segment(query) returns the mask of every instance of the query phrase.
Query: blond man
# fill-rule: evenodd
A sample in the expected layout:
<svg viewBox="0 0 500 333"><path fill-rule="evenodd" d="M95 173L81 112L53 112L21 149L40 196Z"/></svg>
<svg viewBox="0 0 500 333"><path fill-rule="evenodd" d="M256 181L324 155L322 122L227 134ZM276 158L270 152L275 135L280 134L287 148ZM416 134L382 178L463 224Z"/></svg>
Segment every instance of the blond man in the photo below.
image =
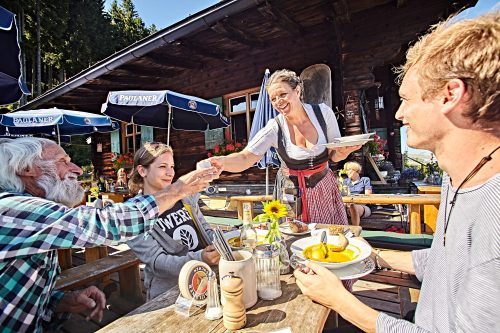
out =
<svg viewBox="0 0 500 333"><path fill-rule="evenodd" d="M399 93L403 101L395 117L407 126L408 144L413 147L431 150L437 157L440 167L448 174L443 180L440 209L433 243L430 249L415 251L404 255L386 251L377 260L384 266L414 274L423 282L414 323L386 315L368 307L343 288L339 279L329 271L315 264L310 264L311 274L296 271L297 284L306 295L338 312L343 317L365 331L372 332L500 332L500 106L499 88L500 82L500 12L496 11L473 20L443 23L433 28L432 32L422 38L408 51L406 64L401 68L402 84Z"/></svg>

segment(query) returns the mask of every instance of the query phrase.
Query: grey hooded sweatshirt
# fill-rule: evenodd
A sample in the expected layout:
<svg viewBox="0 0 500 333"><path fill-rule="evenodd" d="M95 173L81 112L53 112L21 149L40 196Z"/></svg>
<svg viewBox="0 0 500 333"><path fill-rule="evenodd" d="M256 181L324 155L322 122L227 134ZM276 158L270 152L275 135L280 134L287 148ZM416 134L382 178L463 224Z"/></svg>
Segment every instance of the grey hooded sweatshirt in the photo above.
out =
<svg viewBox="0 0 500 333"><path fill-rule="evenodd" d="M170 237L156 224L150 231L127 242L130 248L134 251L137 256L145 265L145 273L144 284L147 290L147 299L148 301L177 285L179 273L184 264L191 260L197 260L202 261L201 254L203 250L193 251L188 251L188 247ZM211 244L213 232L204 217L198 205L199 193L182 199L183 204L190 212L197 231L199 240L203 248Z"/></svg>

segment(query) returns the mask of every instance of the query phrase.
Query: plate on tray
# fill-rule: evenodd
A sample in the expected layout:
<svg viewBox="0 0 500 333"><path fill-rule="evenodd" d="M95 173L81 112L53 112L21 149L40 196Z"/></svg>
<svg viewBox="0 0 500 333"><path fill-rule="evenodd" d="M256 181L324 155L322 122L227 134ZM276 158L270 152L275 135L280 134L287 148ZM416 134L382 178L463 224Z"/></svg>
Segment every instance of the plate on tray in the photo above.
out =
<svg viewBox="0 0 500 333"><path fill-rule="evenodd" d="M316 227L316 223L312 223L308 224L308 230L301 232L296 233L291 230L289 225L288 222L284 222L286 223L282 223L279 227L280 232L284 233L283 234L295 236L301 236L310 234L313 229L314 231Z"/></svg>
<svg viewBox="0 0 500 333"><path fill-rule="evenodd" d="M330 143L322 144L322 146L326 146L328 148L335 148L362 145L374 139L370 137L376 133L367 133L369 134L364 134L348 136L336 138Z"/></svg>

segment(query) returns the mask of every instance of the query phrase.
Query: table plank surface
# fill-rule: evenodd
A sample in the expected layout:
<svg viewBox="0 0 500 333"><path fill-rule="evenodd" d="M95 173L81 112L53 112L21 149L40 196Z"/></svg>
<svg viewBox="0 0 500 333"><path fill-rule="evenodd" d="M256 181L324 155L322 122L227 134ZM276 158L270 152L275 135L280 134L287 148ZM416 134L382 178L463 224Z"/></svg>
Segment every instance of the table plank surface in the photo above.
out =
<svg viewBox="0 0 500 333"><path fill-rule="evenodd" d="M321 332L331 310L321 305L313 302L301 293L295 282L294 278L291 274L281 275L282 296L272 301L259 300L254 306L247 311L247 325L242 329L235 332L262 332L289 327L295 332ZM185 317L176 313L174 303L179 293L178 288L175 287L100 330L97 332L176 332L180 333L189 332L230 332L223 327L222 319L211 321L204 318L204 310L190 317Z"/></svg>
<svg viewBox="0 0 500 333"><path fill-rule="evenodd" d="M343 196L342 199L344 203L369 204L435 204L440 204L440 195L436 194L370 194L368 195L362 194Z"/></svg>

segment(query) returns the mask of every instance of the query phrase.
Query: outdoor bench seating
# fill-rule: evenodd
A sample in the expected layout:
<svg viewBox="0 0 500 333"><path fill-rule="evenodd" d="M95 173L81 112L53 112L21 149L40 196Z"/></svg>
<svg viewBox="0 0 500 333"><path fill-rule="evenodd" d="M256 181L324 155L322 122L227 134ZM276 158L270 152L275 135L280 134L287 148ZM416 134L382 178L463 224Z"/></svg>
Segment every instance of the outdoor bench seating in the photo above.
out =
<svg viewBox="0 0 500 333"><path fill-rule="evenodd" d="M432 245L433 236L426 234L404 234L392 232L380 231L372 231L362 230L361 236L373 247L398 250L414 250L428 248Z"/></svg>
<svg viewBox="0 0 500 333"><path fill-rule="evenodd" d="M56 283L56 289L63 290L71 290L83 287L89 283L105 278L113 273L118 272L119 276L120 292L121 296L133 302L141 303L144 301L142 293L142 285L139 268L140 261L130 249L122 252L117 252L106 257L75 267L68 269L62 271L60 276Z"/></svg>

